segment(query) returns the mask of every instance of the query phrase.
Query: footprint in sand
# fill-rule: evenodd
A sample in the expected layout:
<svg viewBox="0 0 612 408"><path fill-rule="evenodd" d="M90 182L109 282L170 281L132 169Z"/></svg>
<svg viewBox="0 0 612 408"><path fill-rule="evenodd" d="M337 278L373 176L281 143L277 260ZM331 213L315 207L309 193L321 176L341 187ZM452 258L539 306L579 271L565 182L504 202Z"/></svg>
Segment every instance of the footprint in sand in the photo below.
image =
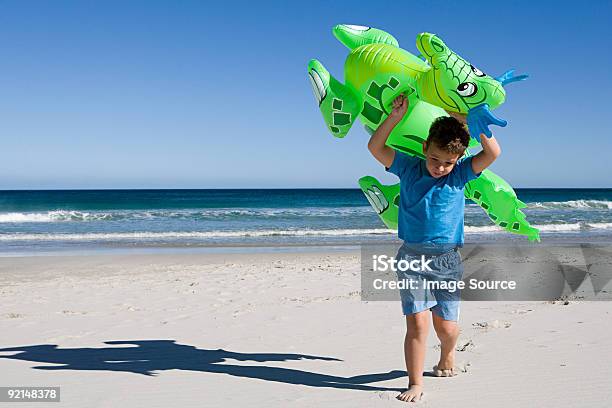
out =
<svg viewBox="0 0 612 408"><path fill-rule="evenodd" d="M512 324L511 322L505 321L499 321L498 319L488 322L476 322L472 324L473 327L478 328L484 329L489 330L487 329L506 328L510 328Z"/></svg>
<svg viewBox="0 0 612 408"><path fill-rule="evenodd" d="M474 348L475 346L475 344L472 339L469 339L466 341L459 342L455 349L457 351L462 352L470 350Z"/></svg>
<svg viewBox="0 0 612 408"><path fill-rule="evenodd" d="M527 314L533 312L533 309L515 309L517 310L513 310L511 313L515 314L519 314L522 315Z"/></svg>
<svg viewBox="0 0 612 408"><path fill-rule="evenodd" d="M88 313L89 312L83 311L78 311L64 310L60 312L62 313L60 314L67 315L84 315Z"/></svg>
<svg viewBox="0 0 612 408"><path fill-rule="evenodd" d="M382 400L386 400L390 401L395 400L398 393L397 391L376 391L376 394L378 398Z"/></svg>

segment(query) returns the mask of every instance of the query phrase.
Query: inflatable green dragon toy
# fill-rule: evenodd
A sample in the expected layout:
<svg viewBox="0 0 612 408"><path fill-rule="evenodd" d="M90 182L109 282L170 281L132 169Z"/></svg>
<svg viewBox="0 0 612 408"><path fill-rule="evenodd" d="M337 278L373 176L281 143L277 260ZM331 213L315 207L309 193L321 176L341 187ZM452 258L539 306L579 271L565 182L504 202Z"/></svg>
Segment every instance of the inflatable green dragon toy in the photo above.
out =
<svg viewBox="0 0 612 408"><path fill-rule="evenodd" d="M416 45L421 54L420 58L399 47L398 41L391 35L379 29L349 25L337 25L333 30L335 37L351 50L345 62L345 84L333 78L320 62L313 59L308 63L308 71L314 93L327 126L334 136L341 138L347 134L356 119L360 119L369 133L373 132L390 113L392 101L402 93L408 97L409 105L406 115L390 134L386 144L395 150L424 159L422 144L427 138L430 125L438 117L448 115L447 111L467 114L467 123L472 137L469 147L477 146L483 133L490 137L489 125L505 126L507 122L494 116L490 111L505 102L505 84L525 79L526 75L515 76L511 70L496 78L490 77L449 49L443 41L434 34L422 33L417 36ZM525 207L509 184L489 170L484 170L481 176L465 185L465 196L480 206L494 223L509 232L526 236L532 241L539 240L539 231L530 225L521 209ZM369 175L359 180L359 184L367 199L388 228L397 229L400 184L385 186Z"/></svg>

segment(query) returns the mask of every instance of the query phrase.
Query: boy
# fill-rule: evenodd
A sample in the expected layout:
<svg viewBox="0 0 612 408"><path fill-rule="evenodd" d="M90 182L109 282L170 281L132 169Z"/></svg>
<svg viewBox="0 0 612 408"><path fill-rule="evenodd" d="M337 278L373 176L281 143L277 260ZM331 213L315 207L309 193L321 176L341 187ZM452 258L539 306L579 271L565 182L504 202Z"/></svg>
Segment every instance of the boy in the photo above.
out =
<svg viewBox="0 0 612 408"><path fill-rule="evenodd" d="M397 259L407 259L423 254L432 255L434 274L445 279L461 280L462 271L461 258L457 248L463 246L464 206L464 185L477 177L502 153L494 137L481 136L482 151L474 156L460 159L468 145L470 138L462 115L437 118L430 128L427 141L422 144L426 160L397 152L385 144L389 135L407 111L408 101L404 95L400 95L393 101L393 110L371 137L368 147L373 156L384 165L386 170L400 177L400 204L398 224L398 235L404 242L398 253ZM396 397L402 401L415 402L421 398L423 389L423 369L429 324L430 309L435 331L441 343L440 360L433 370L436 376L455 376L454 351L459 332L457 322L459 314L459 301L456 293L439 289L428 293L420 293L421 297L415 300L415 294L408 290L400 291L407 328L404 344L405 361L409 379L408 389Z"/></svg>

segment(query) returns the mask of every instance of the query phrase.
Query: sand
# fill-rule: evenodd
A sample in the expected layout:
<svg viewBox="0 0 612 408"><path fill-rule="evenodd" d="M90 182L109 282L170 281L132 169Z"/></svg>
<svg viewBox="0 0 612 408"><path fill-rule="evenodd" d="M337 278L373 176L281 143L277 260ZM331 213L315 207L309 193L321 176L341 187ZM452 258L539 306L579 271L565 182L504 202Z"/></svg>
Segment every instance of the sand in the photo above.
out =
<svg viewBox="0 0 612 408"><path fill-rule="evenodd" d="M317 252L218 254L153 254L19 257L0 258L0 334L0 386L61 386L61 407L260 407L396 407L407 405L394 398L406 384L402 348L405 325L398 302L361 302L359 252L321 250ZM607 301L537 302L466 302L462 303L457 359L461 374L452 378L425 377L425 398L417 406L435 407L605 407L612 399L612 309ZM439 345L432 330L429 340L425 367L428 372L437 361ZM51 405L22 403L19 407Z"/></svg>

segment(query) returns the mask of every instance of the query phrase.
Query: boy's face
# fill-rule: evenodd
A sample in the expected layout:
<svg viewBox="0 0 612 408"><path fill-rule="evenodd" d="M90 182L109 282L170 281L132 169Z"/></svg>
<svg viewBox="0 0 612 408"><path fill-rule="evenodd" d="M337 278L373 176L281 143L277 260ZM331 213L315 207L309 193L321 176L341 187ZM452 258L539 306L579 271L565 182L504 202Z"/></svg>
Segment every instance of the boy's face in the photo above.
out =
<svg viewBox="0 0 612 408"><path fill-rule="evenodd" d="M458 160L461 156L461 154L453 153L448 152L440 148L434 143L429 144L426 142L423 143L423 148L426 158L426 167L432 177L439 178L444 176L450 173Z"/></svg>

